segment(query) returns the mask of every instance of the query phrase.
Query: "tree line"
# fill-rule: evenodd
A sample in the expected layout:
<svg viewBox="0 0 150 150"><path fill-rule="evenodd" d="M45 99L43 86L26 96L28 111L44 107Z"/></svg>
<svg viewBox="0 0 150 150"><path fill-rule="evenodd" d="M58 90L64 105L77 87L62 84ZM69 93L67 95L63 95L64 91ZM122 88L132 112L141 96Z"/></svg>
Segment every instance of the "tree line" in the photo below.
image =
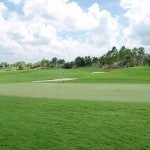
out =
<svg viewBox="0 0 150 150"><path fill-rule="evenodd" d="M9 64L6 62L2 62L0 65L0 69L4 69L5 67L8 71L10 68L10 70L14 69L17 70L34 69L39 68L43 69L58 68L62 68L66 69L82 67L91 66L98 66L106 69L109 68L123 68L139 66L149 66L150 68L150 54L145 53L145 51L143 47L136 48L131 49L124 46L123 46L119 49L118 50L115 46L110 50L108 50L106 54L105 54L100 57L95 57L87 56L83 57L79 56L74 59L73 61L67 62L63 59L58 59L57 57L53 57L51 60L43 59L41 61L34 63L26 63L23 61L17 62L13 64Z"/></svg>
<svg viewBox="0 0 150 150"><path fill-rule="evenodd" d="M103 66L109 67L112 68L119 68L128 67L141 66L145 65L143 66L150 66L150 54L146 54L144 48L142 47L136 48L136 47L132 49L127 48L124 46L122 46L119 50L115 47L111 47L113 48L110 50L104 55L100 57L100 65Z"/></svg>

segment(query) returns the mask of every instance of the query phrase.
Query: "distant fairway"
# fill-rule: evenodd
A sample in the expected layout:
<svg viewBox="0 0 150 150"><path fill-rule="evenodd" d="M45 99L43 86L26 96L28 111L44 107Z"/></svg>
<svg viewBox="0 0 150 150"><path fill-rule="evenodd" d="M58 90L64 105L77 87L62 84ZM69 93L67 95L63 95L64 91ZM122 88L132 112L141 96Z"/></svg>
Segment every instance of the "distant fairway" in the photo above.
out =
<svg viewBox="0 0 150 150"><path fill-rule="evenodd" d="M84 67L86 68L70 69L64 69L66 70L61 69L57 69L39 70L35 70L15 71L6 71L0 72L0 83L7 83L30 82L40 80L49 80L61 78L78 78L78 80L71 81L67 81L65 82L80 83L144 83L149 84L150 82L150 68L146 67L129 68L125 69L105 70L101 69L97 67ZM101 72L106 72L108 73L94 74L92 73L95 72Z"/></svg>
<svg viewBox="0 0 150 150"><path fill-rule="evenodd" d="M58 69L40 70L12 71L14 72L4 71L0 71L0 150L46 150L50 149L55 150L79 150L77 149L86 150L129 150L150 150L150 143L149 145L150 136L150 68L144 67L132 68L113 70L103 70L96 67L87 67L83 68L66 70ZM70 81L49 82L49 80L58 79L61 78L77 78L76 80ZM32 81L43 81L41 80L47 81L44 83L32 83ZM105 73L92 73L94 72L107 72Z"/></svg>

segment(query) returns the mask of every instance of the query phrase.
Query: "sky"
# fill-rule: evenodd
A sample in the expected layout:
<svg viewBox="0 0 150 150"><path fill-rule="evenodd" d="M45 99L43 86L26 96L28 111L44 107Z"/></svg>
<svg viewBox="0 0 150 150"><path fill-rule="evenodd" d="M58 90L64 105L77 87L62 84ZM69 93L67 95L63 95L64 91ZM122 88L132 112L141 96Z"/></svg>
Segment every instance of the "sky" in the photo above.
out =
<svg viewBox="0 0 150 150"><path fill-rule="evenodd" d="M139 47L145 47L146 52L150 52L150 17L149 0L0 0L0 62L14 63L18 61L32 62L36 62L42 59L51 59L55 57L69 61L73 60L76 56L101 56L104 54L114 46L115 46L119 49L123 45L130 48Z"/></svg>

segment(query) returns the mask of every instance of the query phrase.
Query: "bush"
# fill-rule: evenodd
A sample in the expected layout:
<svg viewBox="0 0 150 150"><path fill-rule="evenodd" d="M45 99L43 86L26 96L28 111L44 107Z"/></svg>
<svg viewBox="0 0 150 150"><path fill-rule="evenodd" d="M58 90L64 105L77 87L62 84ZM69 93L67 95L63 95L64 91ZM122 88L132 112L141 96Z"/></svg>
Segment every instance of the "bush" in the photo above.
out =
<svg viewBox="0 0 150 150"><path fill-rule="evenodd" d="M71 69L73 67L73 63L71 62L66 62L65 64L64 62L63 68L66 69Z"/></svg>

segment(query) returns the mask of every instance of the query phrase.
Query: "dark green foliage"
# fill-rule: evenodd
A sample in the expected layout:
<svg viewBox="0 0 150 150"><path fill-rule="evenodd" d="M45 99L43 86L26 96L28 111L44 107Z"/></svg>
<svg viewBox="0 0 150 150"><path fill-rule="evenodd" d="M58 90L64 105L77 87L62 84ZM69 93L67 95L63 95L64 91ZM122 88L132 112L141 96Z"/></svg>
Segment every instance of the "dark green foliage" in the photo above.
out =
<svg viewBox="0 0 150 150"><path fill-rule="evenodd" d="M18 70L24 70L26 67L26 63L24 61L20 61L20 62L15 63L15 67L16 66Z"/></svg>
<svg viewBox="0 0 150 150"><path fill-rule="evenodd" d="M41 61L41 65L42 69L50 68L50 61L45 59L42 59Z"/></svg>
<svg viewBox="0 0 150 150"><path fill-rule="evenodd" d="M56 62L60 65L62 65L66 62L65 61L64 59L60 59Z"/></svg>
<svg viewBox="0 0 150 150"><path fill-rule="evenodd" d="M57 57L53 57L51 60L43 59L41 61L31 64L26 64L25 62L21 61L14 64L10 65L6 63L1 63L0 65L0 69L6 69L9 67L8 71L9 70L11 70L11 68L16 67L16 71L18 68L19 70L32 69L40 68L45 69L56 68L60 68L64 67L65 68L80 67L93 66L97 66L105 68L124 68L138 66L146 65L150 66L149 57L147 53L146 55L144 48L142 47L130 49L123 46L119 49L117 49L114 45L110 51L109 49L107 53L100 57L95 57L87 56L83 57L79 56L74 59L74 61L65 63L65 60L63 59L58 59Z"/></svg>
<svg viewBox="0 0 150 150"><path fill-rule="evenodd" d="M92 64L95 65L99 64L99 58L97 57L93 57L92 60Z"/></svg>
<svg viewBox="0 0 150 150"><path fill-rule="evenodd" d="M65 64L64 62L63 68L66 69L71 69L73 67L74 63L72 62L66 62Z"/></svg>
<svg viewBox="0 0 150 150"><path fill-rule="evenodd" d="M0 62L0 69L5 68L6 68L10 65L6 62L2 62L1 64Z"/></svg>
<svg viewBox="0 0 150 150"><path fill-rule="evenodd" d="M144 65L148 65L150 68L150 55L147 55L145 56L143 61Z"/></svg>
<svg viewBox="0 0 150 150"><path fill-rule="evenodd" d="M78 57L75 59L75 63L76 67L82 67L86 66L85 59L82 57Z"/></svg>
<svg viewBox="0 0 150 150"><path fill-rule="evenodd" d="M85 62L86 66L91 66L92 64L92 58L90 56L86 56L85 58Z"/></svg>
<svg viewBox="0 0 150 150"><path fill-rule="evenodd" d="M103 66L107 66L109 68L116 68L131 67L135 66L144 65L144 58L145 52L143 47L131 49L127 48L124 46L123 46L119 49L121 50L117 50L116 46L115 48L114 46L111 51L110 49L106 54L101 57L100 58L100 65Z"/></svg>

